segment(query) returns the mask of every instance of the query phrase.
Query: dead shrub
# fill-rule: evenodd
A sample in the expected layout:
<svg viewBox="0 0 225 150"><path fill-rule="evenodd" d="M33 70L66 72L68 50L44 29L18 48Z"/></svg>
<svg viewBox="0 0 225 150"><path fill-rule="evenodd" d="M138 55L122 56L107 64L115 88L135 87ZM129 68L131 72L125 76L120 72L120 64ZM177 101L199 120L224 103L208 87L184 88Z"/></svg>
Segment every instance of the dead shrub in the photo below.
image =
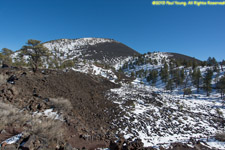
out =
<svg viewBox="0 0 225 150"><path fill-rule="evenodd" d="M43 117L35 118L37 117L33 118L30 126L32 127L27 129L27 130L31 135L35 135L39 138L46 141L47 140L49 142L55 142L64 141L63 134L65 130L64 129L62 126L63 125L61 121L57 120L54 120L50 118Z"/></svg>
<svg viewBox="0 0 225 150"><path fill-rule="evenodd" d="M225 139L225 132L218 132L217 134L216 132L215 139L219 141L223 141L224 143Z"/></svg>
<svg viewBox="0 0 225 150"><path fill-rule="evenodd" d="M6 75L0 74L0 85L6 83L8 76Z"/></svg>
<svg viewBox="0 0 225 150"><path fill-rule="evenodd" d="M11 126L15 124L22 125L27 121L28 118L29 120L29 116L26 115L19 111L20 110L16 108L9 104L7 104L0 102L0 120L1 124L0 125L0 129L4 129L7 126Z"/></svg>
<svg viewBox="0 0 225 150"><path fill-rule="evenodd" d="M18 126L23 128L24 132L25 133L29 135L34 135L40 139L41 139L47 142L47 143L52 142L56 143L60 142L64 142L63 132L64 134L65 130L63 127L63 122L59 120L55 120L50 118L48 118L41 116L35 116L26 112L22 111L12 106L14 105L7 104L0 102L0 126L0 130L2 130L8 127L13 127Z"/></svg>
<svg viewBox="0 0 225 150"><path fill-rule="evenodd" d="M59 110L67 111L72 110L72 106L71 102L67 99L63 98L50 98L50 102L52 102L55 108L57 108Z"/></svg>

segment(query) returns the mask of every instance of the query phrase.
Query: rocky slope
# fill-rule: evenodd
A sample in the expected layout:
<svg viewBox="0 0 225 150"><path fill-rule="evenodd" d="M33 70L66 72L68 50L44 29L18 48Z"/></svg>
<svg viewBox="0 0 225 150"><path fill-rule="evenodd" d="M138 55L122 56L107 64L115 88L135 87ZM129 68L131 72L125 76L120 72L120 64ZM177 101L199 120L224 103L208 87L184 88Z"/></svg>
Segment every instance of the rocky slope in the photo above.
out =
<svg viewBox="0 0 225 150"><path fill-rule="evenodd" d="M36 127L36 125L32 126L28 126L32 129L27 129L27 122L33 122L32 116L46 117L55 120L61 124L61 127L53 129L60 132L61 128L65 129L61 138L73 147L80 148L85 147L89 149L92 147L107 147L107 138L108 140L115 138L115 136L110 128L111 120L115 119L120 113L120 109L117 105L105 99L104 94L105 91L118 86L103 78L91 76L77 72L72 71L68 72L44 70L42 73L38 73L34 75L28 70L25 69L21 70L1 69L1 75L2 77L9 80L2 83L0 87L1 88L0 99L1 103L7 104L11 106L16 110L20 110L19 114L30 117L24 118L27 121L20 120L21 116L15 117L15 121L10 121L1 127L1 131L6 130L9 128L18 128L24 133L28 133L25 138L29 136L34 136L33 131ZM43 148L52 148L47 145L43 143L49 144L52 135L45 137L43 132L43 137L35 137L35 140L39 141ZM0 113L2 122L5 122L4 115ZM44 123L46 119L38 119ZM57 143L53 144L56 146Z"/></svg>
<svg viewBox="0 0 225 150"><path fill-rule="evenodd" d="M8 139L8 143L16 141L15 147L40 149L58 149L62 148L67 149L75 148L80 149L84 148L89 149L103 148L118 149L174 149L178 148L183 149L197 149L200 147L211 149L210 144L210 138L216 131L224 126L224 119L217 114L215 106L220 106L222 102L211 96L212 102L208 101L205 97L193 98L195 97L186 98L161 91L157 88L141 85L140 81L136 80L128 84L123 83L122 85L115 84L102 77L90 75L72 71L67 72L52 70L43 70L38 73L34 74L29 70L25 69L1 69L1 77L2 81L0 87L1 115L1 129L0 138L3 146L13 149L12 145L7 145L5 140L15 135L14 139ZM206 137L209 137L208 142ZM214 144L212 140L211 145Z"/></svg>
<svg viewBox="0 0 225 150"><path fill-rule="evenodd" d="M66 39L56 40L44 43L54 54L54 57L64 61L72 59L78 59L77 63L62 70L57 69L42 69L34 75L29 69L19 68L4 68L0 70L0 107L3 111L0 114L0 120L2 123L0 127L0 140L2 146L9 146L9 143L17 143L14 147L19 147L31 149L85 149L110 148L111 150L118 149L151 149L178 149L191 149L195 150L200 149L224 149L225 144L216 140L216 133L223 131L225 110L219 94L214 88L210 97L206 96L202 89L198 94L190 79L189 81L187 77L187 86L191 89L192 93L187 96L183 95L182 86L177 86L171 91L165 90L165 84L158 75L155 85L147 81L147 77L153 69L159 72L166 62L171 69L184 69L187 76L191 75L190 71L193 66L176 66L177 60L182 60L200 63L202 62L195 59L184 55L158 52L135 56L136 52L124 45L110 39L88 38L72 40ZM224 74L225 67L221 66L217 75L214 71L212 83L213 87L215 86L216 78L221 78ZM201 74L204 78L207 69L214 69L213 67L205 66L196 66L201 70ZM12 56L16 57L17 53Z"/></svg>

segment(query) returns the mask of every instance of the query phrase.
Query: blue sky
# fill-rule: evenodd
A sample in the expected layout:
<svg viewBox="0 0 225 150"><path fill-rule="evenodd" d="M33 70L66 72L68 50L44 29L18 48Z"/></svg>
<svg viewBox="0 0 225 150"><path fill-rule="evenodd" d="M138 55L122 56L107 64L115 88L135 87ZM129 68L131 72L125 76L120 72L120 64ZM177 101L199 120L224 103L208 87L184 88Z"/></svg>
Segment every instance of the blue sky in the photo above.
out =
<svg viewBox="0 0 225 150"><path fill-rule="evenodd" d="M28 39L35 39L43 41L43 42L56 39L65 38L102 37L107 38L112 38L125 44L141 53L151 51L174 52L185 54L205 61L209 56L214 57L218 60L225 59L225 6L203 6L199 7L195 6L152 6L152 0L6 0L0 0L0 49L5 47L14 50L18 50L25 44Z"/></svg>

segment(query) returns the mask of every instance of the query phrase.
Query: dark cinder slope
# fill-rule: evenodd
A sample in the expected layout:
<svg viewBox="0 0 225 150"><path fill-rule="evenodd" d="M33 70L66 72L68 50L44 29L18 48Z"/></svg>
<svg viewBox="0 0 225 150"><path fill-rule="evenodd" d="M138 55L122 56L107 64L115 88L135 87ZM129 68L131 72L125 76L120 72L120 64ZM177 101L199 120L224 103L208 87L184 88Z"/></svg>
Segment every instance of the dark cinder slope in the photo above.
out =
<svg viewBox="0 0 225 150"><path fill-rule="evenodd" d="M139 53L131 48L121 43L117 42L104 42L106 43L101 43L91 46L89 46L86 54L91 55L83 58L90 59L94 59L99 60L110 59L108 60L115 58L122 57L126 57L130 56L139 55Z"/></svg>
<svg viewBox="0 0 225 150"><path fill-rule="evenodd" d="M173 55L170 57L176 60L178 60L185 61L183 60L187 61L190 61L198 63L201 63L203 61L196 59L196 58L181 54L177 53L173 53L169 52L168 54Z"/></svg>
<svg viewBox="0 0 225 150"><path fill-rule="evenodd" d="M131 56L138 55L139 55L139 53L131 48L119 42L112 39L100 38L81 38L79 39L63 39L55 40L47 42L44 43L44 46L48 48L54 53L58 53L57 56L62 56L63 54L62 60L69 59L77 58L84 59L99 61L103 63L108 63L106 64L112 65L118 62L119 61Z"/></svg>

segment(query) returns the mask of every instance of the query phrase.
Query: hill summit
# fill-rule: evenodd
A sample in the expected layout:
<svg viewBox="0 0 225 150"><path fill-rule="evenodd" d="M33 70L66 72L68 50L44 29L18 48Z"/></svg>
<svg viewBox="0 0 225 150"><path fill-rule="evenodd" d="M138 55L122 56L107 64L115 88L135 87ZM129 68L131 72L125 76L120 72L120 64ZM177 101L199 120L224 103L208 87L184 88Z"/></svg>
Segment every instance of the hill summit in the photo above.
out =
<svg viewBox="0 0 225 150"><path fill-rule="evenodd" d="M46 47L58 56L62 58L63 59L68 59L79 58L91 60L98 61L109 64L114 64L120 60L130 56L138 55L139 53L131 48L117 41L111 39L103 38L82 38L78 39L62 39L45 42L44 45Z"/></svg>

